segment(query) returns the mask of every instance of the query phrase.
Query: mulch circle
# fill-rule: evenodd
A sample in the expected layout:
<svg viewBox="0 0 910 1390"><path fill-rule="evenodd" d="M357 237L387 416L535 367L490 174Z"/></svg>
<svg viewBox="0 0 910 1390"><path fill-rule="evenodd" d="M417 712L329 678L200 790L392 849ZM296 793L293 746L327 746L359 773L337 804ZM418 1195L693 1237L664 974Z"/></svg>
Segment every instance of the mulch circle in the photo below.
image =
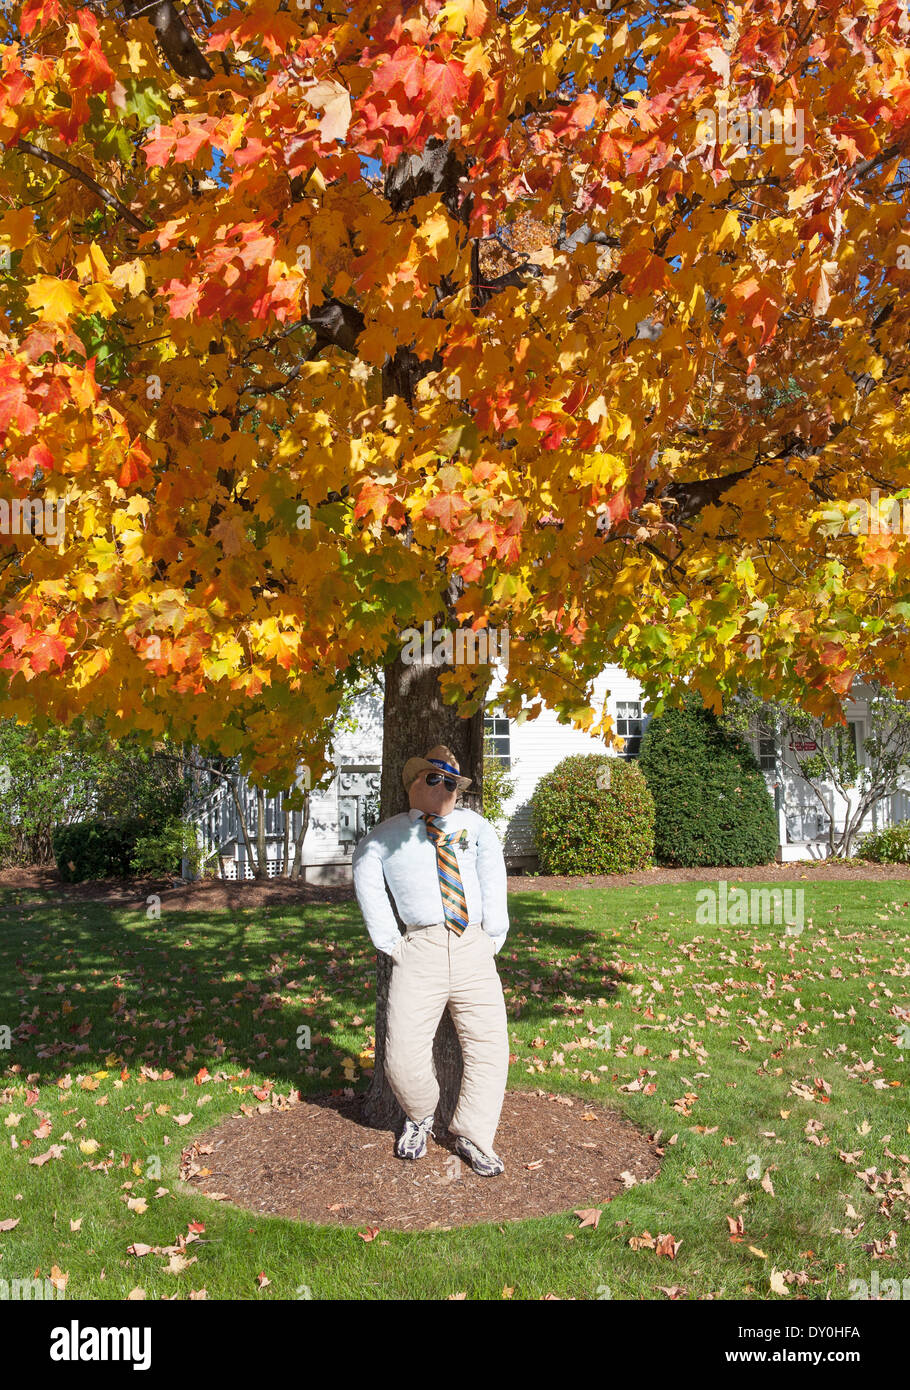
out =
<svg viewBox="0 0 910 1390"><path fill-rule="evenodd" d="M191 1187L260 1214L273 1214L313 1223L401 1230L424 1230L519 1220L602 1206L633 1183L650 1181L659 1174L661 1149L623 1116L586 1100L537 1091L507 1091L495 1145L506 1171L494 1177L480 1177L454 1152L454 1139L447 1132L429 1139L426 1157L416 1161L400 1160L394 1153L395 1136L390 1130L367 1127L361 1116L363 1096L318 1095L261 1114L231 1116L183 1150L180 1176Z"/></svg>

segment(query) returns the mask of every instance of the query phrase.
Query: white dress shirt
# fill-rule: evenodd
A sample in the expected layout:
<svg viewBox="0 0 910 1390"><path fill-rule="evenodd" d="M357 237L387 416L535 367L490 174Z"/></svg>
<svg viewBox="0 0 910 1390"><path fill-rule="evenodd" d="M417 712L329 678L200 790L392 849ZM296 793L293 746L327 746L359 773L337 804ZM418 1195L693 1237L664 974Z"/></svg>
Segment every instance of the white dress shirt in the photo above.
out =
<svg viewBox="0 0 910 1390"><path fill-rule="evenodd" d="M384 885L390 888L402 923L410 928L446 920L438 875L435 843L429 837L423 811L414 808L382 821L357 843L352 862L355 893L370 936L377 950L396 956L402 940ZM437 821L444 835L467 830L467 847L457 842L452 846L461 874L469 923L480 921L498 951L508 934L507 877L502 845L491 823L472 810L459 807Z"/></svg>

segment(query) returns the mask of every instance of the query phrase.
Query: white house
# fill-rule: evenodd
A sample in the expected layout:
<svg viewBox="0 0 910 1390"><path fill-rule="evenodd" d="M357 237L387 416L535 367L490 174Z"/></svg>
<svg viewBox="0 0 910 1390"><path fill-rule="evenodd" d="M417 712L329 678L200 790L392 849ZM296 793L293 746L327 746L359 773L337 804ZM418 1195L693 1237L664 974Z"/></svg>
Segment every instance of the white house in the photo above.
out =
<svg viewBox="0 0 910 1390"><path fill-rule="evenodd" d="M382 691L379 687L357 699L355 732L341 736L336 747L338 772L329 787L311 792L310 823L303 845L307 882L337 882L349 879L353 847L377 817L382 744ZM535 719L506 719L493 699L487 710L486 731L493 739L495 754L509 769L517 784L499 828L510 869L531 868L536 863L529 802L539 778L569 754L609 752L602 742L559 722L555 713L545 708ZM756 731L751 742L776 803L778 818L780 862L823 858L827 853L827 828L814 792L795 770L797 748L779 747ZM595 681L594 702L598 710L606 697L616 731L627 740L622 755L636 757L647 722L640 683L613 665ZM220 790L194 816L202 828L204 845L214 855L220 849L226 877L247 877L251 872L233 806ZM875 829L910 817L910 794L899 793L879 803L863 823L863 830ZM266 811L270 873L280 872L282 818L277 798L269 798ZM851 704L848 720L861 765L863 761L868 715L868 703L860 694ZM255 798L246 792L250 828L255 820ZM292 813L291 836L300 827L299 815ZM843 823L846 806L839 798L838 825Z"/></svg>

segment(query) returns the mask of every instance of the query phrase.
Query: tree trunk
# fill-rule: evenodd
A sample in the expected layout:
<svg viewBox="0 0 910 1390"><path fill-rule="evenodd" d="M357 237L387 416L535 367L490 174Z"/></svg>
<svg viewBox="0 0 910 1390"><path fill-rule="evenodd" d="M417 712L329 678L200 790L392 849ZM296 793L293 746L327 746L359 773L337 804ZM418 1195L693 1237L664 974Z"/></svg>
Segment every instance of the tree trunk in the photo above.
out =
<svg viewBox="0 0 910 1390"><path fill-rule="evenodd" d="M402 770L408 757L425 754L434 744L443 743L453 751L463 772L474 780L463 795L460 804L482 811L483 709L468 718L460 717L455 706L443 705L438 678L444 668L404 664L400 658L385 668L384 722L380 806L380 821L410 808L402 780ZM383 1073L389 983L393 964L385 954L378 952L374 1076L364 1104L364 1118L375 1127L398 1129L403 1122L403 1112ZM447 1127L456 1106L462 1079L462 1052L448 1009L444 1010L433 1046L433 1065L441 1090L436 1114L436 1134Z"/></svg>
<svg viewBox="0 0 910 1390"><path fill-rule="evenodd" d="M238 819L247 854L251 864L256 869L256 858L249 832L243 800L238 789L237 780L233 777L227 778L238 815Z"/></svg>
<svg viewBox="0 0 910 1390"><path fill-rule="evenodd" d="M308 790L304 792L304 803L301 815L301 823L294 841L294 851L293 864L290 871L290 878L302 881L306 878L303 866L303 843L309 826L310 812L310 794Z"/></svg>
<svg viewBox="0 0 910 1390"><path fill-rule="evenodd" d="M443 704L438 679L445 667L403 664L400 655L385 668L383 749L380 800L380 821L410 808L401 775L405 761L439 743L448 745L473 784L461 803L480 812L482 803L483 711L462 719L456 706ZM435 191L451 215L468 226L472 200L464 195L461 179L467 172L450 143L431 136L420 155L402 154L384 175L384 194L395 214L405 214L416 199ZM393 962L378 952L375 1063L371 1087L365 1099L364 1116L374 1126L398 1128L404 1117L395 1095L385 1081L383 1066L386 1031L388 990ZM447 1127L456 1106L462 1078L461 1049L447 1008L434 1039L433 1062L440 1089L436 1132ZM418 357L414 345L400 345L383 366L381 388L383 401L396 396L411 404L418 381L430 371L441 369L439 353L429 360ZM449 585L443 612L436 622L451 629L457 626L452 604L462 585L453 579ZM407 529L398 543L411 543Z"/></svg>
<svg viewBox="0 0 910 1390"><path fill-rule="evenodd" d="M257 823L256 831L257 839L257 861L255 871L256 878L267 877L267 846L265 800L265 793L261 787L256 787Z"/></svg>
<svg viewBox="0 0 910 1390"><path fill-rule="evenodd" d="M281 802L283 814L283 842L280 874L284 877L289 877L290 865L289 859L290 841L290 832L291 812L287 809L286 802L289 793L284 793L281 798Z"/></svg>

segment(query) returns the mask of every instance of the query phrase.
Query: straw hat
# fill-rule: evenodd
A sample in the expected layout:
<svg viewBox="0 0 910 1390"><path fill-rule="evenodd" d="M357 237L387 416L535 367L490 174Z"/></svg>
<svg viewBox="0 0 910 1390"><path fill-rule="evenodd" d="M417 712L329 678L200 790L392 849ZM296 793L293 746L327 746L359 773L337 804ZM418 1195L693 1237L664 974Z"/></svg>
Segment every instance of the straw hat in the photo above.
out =
<svg viewBox="0 0 910 1390"><path fill-rule="evenodd" d="M402 778L406 790L410 790L411 785L420 774L426 771L439 771L457 778L459 790L471 785L472 779L461 775L458 761L450 749L444 745L436 745L428 751L425 757L413 757L407 760L403 769Z"/></svg>

